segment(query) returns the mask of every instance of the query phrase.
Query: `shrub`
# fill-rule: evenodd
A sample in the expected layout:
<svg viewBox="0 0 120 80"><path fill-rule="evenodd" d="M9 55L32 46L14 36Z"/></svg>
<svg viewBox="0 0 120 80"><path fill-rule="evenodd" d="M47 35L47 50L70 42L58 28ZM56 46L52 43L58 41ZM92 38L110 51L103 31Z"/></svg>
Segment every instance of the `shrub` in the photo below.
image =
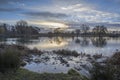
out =
<svg viewBox="0 0 120 80"><path fill-rule="evenodd" d="M98 62L93 63L93 67L90 71L91 75L91 80L120 80L120 52L115 52L117 53L113 54L114 55L104 61L107 63L102 64Z"/></svg>
<svg viewBox="0 0 120 80"><path fill-rule="evenodd" d="M115 76L119 74L115 72L120 70L118 69L113 65L110 63L108 63L108 62L103 65L101 63L95 62L91 71L90 70L91 76L91 80L117 80L119 79Z"/></svg>
<svg viewBox="0 0 120 80"><path fill-rule="evenodd" d="M68 72L69 75L75 76L79 76L80 74L76 71L74 69L70 69Z"/></svg>
<svg viewBox="0 0 120 80"><path fill-rule="evenodd" d="M75 51L74 51L62 49L62 50L53 51L53 53L60 54L58 55L70 56L78 57L80 55Z"/></svg>
<svg viewBox="0 0 120 80"><path fill-rule="evenodd" d="M10 49L6 49L5 51L0 53L0 72L4 73L10 71L16 71L20 66L20 58L17 52L18 51L13 51L13 48L12 50Z"/></svg>

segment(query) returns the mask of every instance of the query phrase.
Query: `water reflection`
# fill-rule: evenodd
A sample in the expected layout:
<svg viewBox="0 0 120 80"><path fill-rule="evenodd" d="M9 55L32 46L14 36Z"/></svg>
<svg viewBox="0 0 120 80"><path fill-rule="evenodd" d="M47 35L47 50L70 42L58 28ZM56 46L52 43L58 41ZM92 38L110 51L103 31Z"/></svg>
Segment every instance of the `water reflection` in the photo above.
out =
<svg viewBox="0 0 120 80"><path fill-rule="evenodd" d="M95 47L105 47L107 45L107 41L106 38L102 37L96 37L91 39L92 43Z"/></svg>
<svg viewBox="0 0 120 80"><path fill-rule="evenodd" d="M76 44L79 44L80 43L80 39L77 38L75 41Z"/></svg>
<svg viewBox="0 0 120 80"><path fill-rule="evenodd" d="M88 38L84 37L82 39L78 38L75 39L75 43L78 44L79 44L83 47L88 46L90 41L89 40Z"/></svg>
<svg viewBox="0 0 120 80"><path fill-rule="evenodd" d="M68 45L68 42L64 39L61 37L56 37L52 38L42 39L42 42L41 42L34 44L28 44L27 46L31 48L34 48L35 47L39 49L49 49L54 48L65 47L63 46Z"/></svg>
<svg viewBox="0 0 120 80"><path fill-rule="evenodd" d="M30 39L26 38L18 38L17 41L17 43L24 44L32 43L32 41Z"/></svg>
<svg viewBox="0 0 120 80"><path fill-rule="evenodd" d="M87 38L83 38L81 41L81 46L83 46L84 47L89 45L89 40Z"/></svg>
<svg viewBox="0 0 120 80"><path fill-rule="evenodd" d="M41 50L45 50L47 51L51 50L66 49L75 50L79 52L83 52L92 54L95 53L108 53L108 54L115 51L116 49L120 49L120 38L116 38L104 37L39 37L37 38L26 38L28 39L24 38L4 38L2 39L1 37L0 41L1 43L16 44L22 44L30 48L37 48Z"/></svg>

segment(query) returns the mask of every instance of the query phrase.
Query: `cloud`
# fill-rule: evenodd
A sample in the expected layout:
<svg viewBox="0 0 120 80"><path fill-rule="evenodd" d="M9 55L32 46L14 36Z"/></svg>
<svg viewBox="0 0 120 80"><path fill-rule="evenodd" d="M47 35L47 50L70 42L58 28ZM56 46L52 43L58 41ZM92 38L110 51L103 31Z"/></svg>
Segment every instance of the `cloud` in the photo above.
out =
<svg viewBox="0 0 120 80"><path fill-rule="evenodd" d="M85 4L73 4L75 5L71 5L66 7L61 7L62 10L64 10L64 12L71 11L71 18L68 18L71 20L77 22L85 21L86 22L109 22L113 21L114 23L114 21L119 22L120 16L120 14L116 13L112 13L104 11L102 11L92 7L84 5Z"/></svg>
<svg viewBox="0 0 120 80"><path fill-rule="evenodd" d="M22 8L26 5L23 3L22 4L23 0L0 0L0 12L12 12L25 10Z"/></svg>
<svg viewBox="0 0 120 80"><path fill-rule="evenodd" d="M41 18L39 17L44 18L62 18L69 17L65 14L61 13L57 13L45 12L28 12L24 13L25 15L31 17L36 17L34 18L38 17Z"/></svg>
<svg viewBox="0 0 120 80"><path fill-rule="evenodd" d="M83 5L81 4L76 4L71 6L65 7L61 7L61 9L65 10L69 10L81 7Z"/></svg>
<svg viewBox="0 0 120 80"><path fill-rule="evenodd" d="M19 8L0 8L0 12L10 12L21 11L23 9Z"/></svg>
<svg viewBox="0 0 120 80"><path fill-rule="evenodd" d="M24 18L28 20L42 20L51 21L68 22L102 22L120 22L120 11L119 9L120 5L118 5L120 1L120 0L35 0L37 1L32 0L26 1L28 0L0 0L0 12L6 12L5 14L3 13L1 17L4 19L9 17L10 20L12 14L13 17L11 18L16 18L17 16L17 19L22 18ZM20 14L16 16L15 14ZM15 13L13 12L18 11ZM9 13L10 12L12 13Z"/></svg>
<svg viewBox="0 0 120 80"><path fill-rule="evenodd" d="M52 3L63 5L69 6L67 5L72 5L80 3L83 3L85 1L83 0L51 0L54 2Z"/></svg>
<svg viewBox="0 0 120 80"><path fill-rule="evenodd" d="M12 5L10 4L12 3L25 2L22 0L0 0L0 6Z"/></svg>

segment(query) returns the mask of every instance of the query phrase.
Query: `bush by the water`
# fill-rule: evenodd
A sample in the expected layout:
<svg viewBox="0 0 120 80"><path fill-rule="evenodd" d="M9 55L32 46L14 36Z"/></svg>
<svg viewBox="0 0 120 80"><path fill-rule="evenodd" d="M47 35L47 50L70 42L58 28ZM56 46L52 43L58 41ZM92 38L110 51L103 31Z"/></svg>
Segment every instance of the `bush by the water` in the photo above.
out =
<svg viewBox="0 0 120 80"><path fill-rule="evenodd" d="M76 57L80 55L75 51L67 50L63 49L61 50L54 51L52 52L60 55L69 56L75 56Z"/></svg>
<svg viewBox="0 0 120 80"><path fill-rule="evenodd" d="M102 64L98 62L95 62L93 65L93 67L91 71L90 70L91 76L91 80L120 80L120 52L116 52L114 55L106 60L106 63Z"/></svg>
<svg viewBox="0 0 120 80"><path fill-rule="evenodd" d="M20 66L20 58L18 54L18 52L13 49L6 49L5 51L1 51L0 54L0 72L4 73L10 71L16 71Z"/></svg>
<svg viewBox="0 0 120 80"><path fill-rule="evenodd" d="M96 63L93 65L93 69L91 71L91 80L115 80L114 77L115 70L113 66L108 64L106 65L102 65L98 63Z"/></svg>

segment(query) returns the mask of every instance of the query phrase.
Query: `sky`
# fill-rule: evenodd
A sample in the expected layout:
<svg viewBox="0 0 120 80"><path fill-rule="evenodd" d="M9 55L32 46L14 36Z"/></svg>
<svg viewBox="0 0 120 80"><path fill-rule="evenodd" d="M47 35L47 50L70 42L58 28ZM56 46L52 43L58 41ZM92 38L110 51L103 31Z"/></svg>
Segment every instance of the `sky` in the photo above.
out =
<svg viewBox="0 0 120 80"><path fill-rule="evenodd" d="M116 24L120 24L120 0L0 0L0 22L3 22L11 24L15 24L17 22L15 21L24 20L28 21L29 24L44 25L49 26L47 25L53 26L57 26L55 25L67 27L66 23L86 23L84 22L91 23L107 23Z"/></svg>

